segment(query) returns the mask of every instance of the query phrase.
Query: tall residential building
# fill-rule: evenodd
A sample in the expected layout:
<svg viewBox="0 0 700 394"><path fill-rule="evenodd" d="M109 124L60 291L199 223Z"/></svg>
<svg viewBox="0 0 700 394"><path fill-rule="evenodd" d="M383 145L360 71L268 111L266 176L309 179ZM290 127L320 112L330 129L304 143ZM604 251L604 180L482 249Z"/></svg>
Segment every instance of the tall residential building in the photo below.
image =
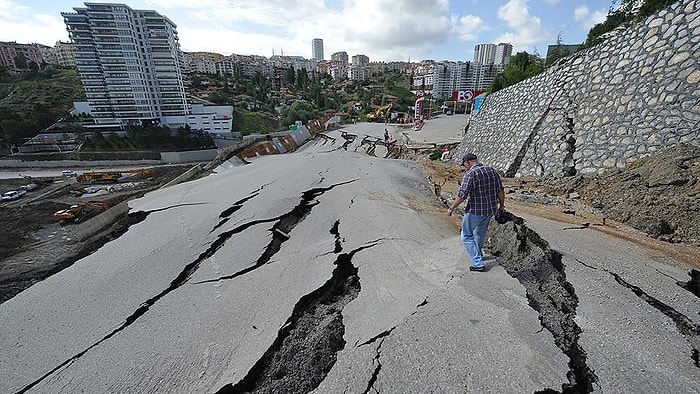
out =
<svg viewBox="0 0 700 394"><path fill-rule="evenodd" d="M431 62L422 63L415 68L413 78L413 88L423 90L431 93L434 98L449 100L457 93L461 91L470 91L474 94L487 89L497 74L503 71L503 65L487 65L475 62L460 62L444 61L439 63Z"/></svg>
<svg viewBox="0 0 700 394"><path fill-rule="evenodd" d="M312 41L312 60L320 61L324 60L323 40L319 38L314 38Z"/></svg>
<svg viewBox="0 0 700 394"><path fill-rule="evenodd" d="M494 62L495 65L507 65L510 60L512 53L513 48L511 44L507 43L499 43L496 47L495 57Z"/></svg>
<svg viewBox="0 0 700 394"><path fill-rule="evenodd" d="M498 45L494 44L480 44L475 46L474 58L474 62L486 65L490 65L494 64L499 65L506 65L510 60L512 53L512 45L508 43L499 43Z"/></svg>
<svg viewBox="0 0 700 394"><path fill-rule="evenodd" d="M189 113L182 74L182 58L175 24L166 17L152 10L135 10L124 4L108 3L85 3L86 8L76 7L73 12L62 13L74 49L76 65L94 118L97 123L138 123L143 121L168 123L170 118L181 118Z"/></svg>
<svg viewBox="0 0 700 394"><path fill-rule="evenodd" d="M482 64L493 64L495 59L496 49L496 44L479 44L475 46L474 55L474 62Z"/></svg>
<svg viewBox="0 0 700 394"><path fill-rule="evenodd" d="M348 79L355 80L367 80L371 75L371 68L369 65L369 58L365 55L352 55L351 61L351 65L347 71L347 75Z"/></svg>

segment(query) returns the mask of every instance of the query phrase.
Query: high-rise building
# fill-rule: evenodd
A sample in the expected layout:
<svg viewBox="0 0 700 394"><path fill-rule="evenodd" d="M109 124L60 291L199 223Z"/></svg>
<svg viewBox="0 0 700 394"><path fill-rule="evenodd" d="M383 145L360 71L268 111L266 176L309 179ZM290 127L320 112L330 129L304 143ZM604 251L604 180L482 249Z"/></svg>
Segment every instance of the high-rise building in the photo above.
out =
<svg viewBox="0 0 700 394"><path fill-rule="evenodd" d="M494 62L495 65L507 65L510 60L512 53L512 45L508 43L499 43L496 47L495 57Z"/></svg>
<svg viewBox="0 0 700 394"><path fill-rule="evenodd" d="M312 60L320 61L324 60L323 40L319 38L314 38L312 41Z"/></svg>
<svg viewBox="0 0 700 394"><path fill-rule="evenodd" d="M496 44L479 44L475 46L474 55L474 62L482 64L493 64L495 59L496 49Z"/></svg>
<svg viewBox="0 0 700 394"><path fill-rule="evenodd" d="M168 117L181 117L189 113L182 75L182 58L175 24L166 17L152 10L135 10L124 4L108 3L85 3L85 7L76 7L73 12L62 13L69 35L74 47L76 67L80 76L92 114L97 123L128 123L153 122L168 123Z"/></svg>
<svg viewBox="0 0 700 394"><path fill-rule="evenodd" d="M471 91L474 95L478 92L487 90L497 74L503 71L503 65L483 64L476 62L458 62L445 61L438 63L433 62L421 64L415 68L413 76L413 87L431 93L434 98L447 100L453 98L455 94L461 91Z"/></svg>
<svg viewBox="0 0 700 394"><path fill-rule="evenodd" d="M474 62L486 65L506 65L510 60L512 53L512 45L508 43L499 43L498 45L494 44L479 44L475 46L474 57Z"/></svg>

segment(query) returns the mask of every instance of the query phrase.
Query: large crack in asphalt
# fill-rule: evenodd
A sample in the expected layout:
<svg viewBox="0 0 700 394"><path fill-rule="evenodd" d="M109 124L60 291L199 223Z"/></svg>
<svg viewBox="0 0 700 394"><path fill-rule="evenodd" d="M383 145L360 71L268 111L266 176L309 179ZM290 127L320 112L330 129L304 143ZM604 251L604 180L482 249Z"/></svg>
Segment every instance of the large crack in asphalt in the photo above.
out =
<svg viewBox="0 0 700 394"><path fill-rule="evenodd" d="M257 224L276 221L273 230L279 230L293 224L292 228L309 213L312 208L319 203L314 199L332 188L355 181L351 180L322 188L313 188L302 193L302 201L289 212L272 219L263 219L250 221L231 230L222 233L217 238L198 258L186 265L176 278L172 280L168 287L144 302L115 329L88 347L63 362L39 378L22 388L18 393L23 393L29 390L56 372L66 367L83 356L88 352L127 328L135 322L148 311L151 307L165 296L188 282L189 278L198 270L201 262L212 256L233 236ZM284 241L273 236L273 240L255 265L243 271L248 272L265 264L279 249L279 245ZM165 207L149 211L142 211L131 213L126 216L130 225L143 221L153 212L167 210L175 207ZM274 235L279 231L273 231ZM195 205L193 204L181 204L185 205ZM289 236L285 234L286 240Z"/></svg>
<svg viewBox="0 0 700 394"><path fill-rule="evenodd" d="M211 233L229 221L230 217L236 212L242 208L246 202L257 196L264 188L267 184L261 186L256 190L249 195L233 203L233 205L220 213L219 217L220 221L215 225L211 231Z"/></svg>
<svg viewBox="0 0 700 394"><path fill-rule="evenodd" d="M556 344L569 359L567 377L569 383L562 383L562 393L589 393L593 391L593 384L597 382L597 377L594 372L587 364L585 350L579 345L579 336L582 331L575 322L575 318L578 299L572 285L567 281L561 254L549 247L548 243L535 232L524 225L524 219L508 213L510 220L504 224L492 223L485 246L499 259L499 263L509 275L518 280L525 288L530 307L538 312L541 325L553 335ZM554 393L558 391L547 388L537 393Z"/></svg>
<svg viewBox="0 0 700 394"><path fill-rule="evenodd" d="M696 270L697 269L693 269L687 273L689 277L690 275L690 280L686 282L677 282L677 285L685 289L693 294L700 299L700 271Z"/></svg>
<svg viewBox="0 0 700 394"><path fill-rule="evenodd" d="M375 350L375 355L372 360L372 363L376 366L369 380L366 388L363 392L363 394L368 394L372 390L378 393L379 392L374 386L378 378L382 368L381 357L381 349L385 339L398 327L394 325L391 329L383 331L383 332L357 346L359 347L371 344L379 340L379 344L377 346Z"/></svg>
<svg viewBox="0 0 700 394"><path fill-rule="evenodd" d="M233 234L228 234L233 232L238 233L238 229L241 227L249 228L251 223L257 224L274 221L275 223L270 230L272 238L261 255L254 264L232 274L192 283L195 284L200 284L216 282L233 279L246 274L259 268L269 263L271 259L280 249L282 244L290 239L290 232L301 222L302 222L311 211L319 202L316 198L328 191L338 186L344 185L355 181L351 180L324 187L310 189L302 193L302 198L300 203L289 212L275 218L262 221L254 221L247 223L232 230L222 233L217 242L224 236L226 240Z"/></svg>
<svg viewBox="0 0 700 394"><path fill-rule="evenodd" d="M589 268L597 270L599 269L611 275L617 283L630 290L639 298L671 319L674 323L677 329L690 345L692 349L691 352L691 358L695 366L700 368L700 325L696 324L689 318L674 308L649 294L641 288L626 281L618 274L602 267L601 268L586 264L579 260L575 260L579 263ZM687 285L692 286L693 271L690 272L691 280Z"/></svg>
<svg viewBox="0 0 700 394"><path fill-rule="evenodd" d="M344 349L346 343L343 338L345 331L342 313L344 307L358 295L361 289L358 270L352 262L353 256L360 251L377 245L380 241L375 239L347 253L340 253L338 240L335 247L336 261L331 278L320 287L301 298L296 304L291 315L280 329L274 342L243 378L235 384L228 384L217 390L219 394L242 393L307 393L317 388L336 362L338 352ZM329 231L339 240L338 220Z"/></svg>
<svg viewBox="0 0 700 394"><path fill-rule="evenodd" d="M687 317L675 309L659 300L651 296L637 286L631 284L623 279L618 274L605 270L610 273L619 284L629 289L638 297L670 318L675 324L677 329L692 347L691 356L695 366L700 368L700 326L694 323Z"/></svg>

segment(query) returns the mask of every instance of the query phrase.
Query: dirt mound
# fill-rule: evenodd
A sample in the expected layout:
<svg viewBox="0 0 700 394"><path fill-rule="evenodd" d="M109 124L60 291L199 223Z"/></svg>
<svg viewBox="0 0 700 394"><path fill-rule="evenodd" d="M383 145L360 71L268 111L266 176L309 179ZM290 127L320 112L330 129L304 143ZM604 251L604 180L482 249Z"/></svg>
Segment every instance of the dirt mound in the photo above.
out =
<svg viewBox="0 0 700 394"><path fill-rule="evenodd" d="M581 175L569 177L521 178L504 178L504 186L511 191L510 197L520 201L548 205L569 205L574 201L598 216L608 218L627 225L661 240L674 243L700 243L700 146L680 145L659 151L634 162L625 168L599 176L586 177ZM464 172L463 168L451 163L414 158L422 164L424 174L433 185L437 195L442 197L447 203L451 202L459 187Z"/></svg>
<svg viewBox="0 0 700 394"><path fill-rule="evenodd" d="M558 194L576 198L580 197L584 203L599 211L605 216L628 225L664 241L692 243L700 242L700 151L700 147L688 145L681 145L656 152L631 164L625 168L604 175L591 178L575 177L568 179L547 178L541 181Z"/></svg>

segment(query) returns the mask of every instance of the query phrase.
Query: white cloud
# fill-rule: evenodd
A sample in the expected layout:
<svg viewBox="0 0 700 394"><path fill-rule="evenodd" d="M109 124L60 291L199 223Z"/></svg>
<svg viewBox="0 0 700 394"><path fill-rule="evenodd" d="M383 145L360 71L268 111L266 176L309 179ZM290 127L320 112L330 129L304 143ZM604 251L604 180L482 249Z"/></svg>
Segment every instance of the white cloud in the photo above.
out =
<svg viewBox="0 0 700 394"><path fill-rule="evenodd" d="M597 11L592 14L591 15L589 19L590 23L590 24L589 28L596 24L601 23L605 21L608 15L608 11L600 10L601 11Z"/></svg>
<svg viewBox="0 0 700 394"><path fill-rule="evenodd" d="M599 10L591 13L587 6L583 6L577 7L574 11L574 20L578 22L583 30L588 30L597 24L605 21L608 14L608 10Z"/></svg>
<svg viewBox="0 0 700 394"><path fill-rule="evenodd" d="M485 25L480 18L468 15L450 15L448 0L346 0L327 6L322 0L266 0L202 0L197 2L178 0L152 0L148 3L169 17L168 10L185 12L186 17L199 22L198 29L178 27L179 36L183 49L191 46L197 47L218 45L220 53L247 53L270 54L273 47L278 54L283 48L285 54L311 57L311 40L316 37L323 38L326 59L334 52L345 51L350 56L361 54L367 55L372 60L394 60L419 57L428 54L433 47L445 43L452 35L462 41L471 41L475 39L475 32L482 30ZM215 31L237 39L213 40L198 32ZM250 34L237 33L242 31L254 32ZM201 42L200 37L210 42Z"/></svg>
<svg viewBox="0 0 700 394"><path fill-rule="evenodd" d="M0 0L0 15L4 16L8 14L21 13L29 10L30 8L26 6L20 5L11 1L5 0Z"/></svg>
<svg viewBox="0 0 700 394"><path fill-rule="evenodd" d="M10 1L0 0L0 37L0 41L15 41L21 43L38 43L53 46L57 40L68 41L68 36L62 17L54 15L42 14L32 14L29 7L19 5Z"/></svg>
<svg viewBox="0 0 700 394"><path fill-rule="evenodd" d="M467 42L471 42L475 41L478 37L477 33L488 29L485 23L480 17L471 15L466 15L459 18L458 17L458 21L454 23L456 27L455 33L461 41Z"/></svg>
<svg viewBox="0 0 700 394"><path fill-rule="evenodd" d="M590 13L590 12L589 8L585 5L577 7L574 11L574 18L576 21L580 21L585 19Z"/></svg>
<svg viewBox="0 0 700 394"><path fill-rule="evenodd" d="M511 0L499 8L498 13L498 17L507 23L508 27L513 30L500 36L495 40L498 42L508 42L512 44L516 50L527 50L530 44L546 41L551 39L551 35L542 28L540 18L531 15L526 0Z"/></svg>

